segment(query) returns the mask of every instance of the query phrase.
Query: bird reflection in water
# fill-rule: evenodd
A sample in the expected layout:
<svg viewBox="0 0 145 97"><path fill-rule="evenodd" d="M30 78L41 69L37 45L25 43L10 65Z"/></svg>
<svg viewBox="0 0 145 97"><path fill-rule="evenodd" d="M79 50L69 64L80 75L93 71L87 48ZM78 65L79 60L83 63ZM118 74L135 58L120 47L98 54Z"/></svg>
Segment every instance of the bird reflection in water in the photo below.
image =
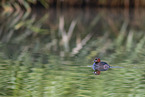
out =
<svg viewBox="0 0 145 97"><path fill-rule="evenodd" d="M96 75L100 75L101 71L105 71L109 69L111 67L105 62L101 62L100 58L98 58L96 57L94 61L94 63L92 67L94 71L95 76Z"/></svg>

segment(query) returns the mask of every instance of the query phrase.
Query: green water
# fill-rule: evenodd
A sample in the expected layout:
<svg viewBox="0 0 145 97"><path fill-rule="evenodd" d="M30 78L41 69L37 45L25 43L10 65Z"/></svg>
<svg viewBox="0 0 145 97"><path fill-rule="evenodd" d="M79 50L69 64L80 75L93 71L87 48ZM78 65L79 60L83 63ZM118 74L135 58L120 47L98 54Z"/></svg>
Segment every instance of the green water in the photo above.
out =
<svg viewBox="0 0 145 97"><path fill-rule="evenodd" d="M44 64L40 61L37 62L33 62L31 58L27 56L23 58L23 61L1 60L0 69L0 73L1 81L0 79L1 87L0 85L1 90L0 94L4 96L10 95L11 96L12 95L20 97L30 97L28 96L37 97L69 97L67 96L76 97L91 97L118 97L116 96L123 97L134 97L139 96L137 97L142 97L145 95L144 91L145 87L145 68L144 64L138 63L134 64L122 63L111 64L111 62L108 63L113 66L124 66L124 68L114 68L110 69L107 71L101 72L101 75L95 76L92 69L93 68L87 67L87 65L91 65L93 63L85 61L85 58L78 58L74 60L70 59L66 60L56 56L51 55L47 55L49 56L47 60L49 61L48 63ZM138 68L133 68L133 67L137 67Z"/></svg>
<svg viewBox="0 0 145 97"><path fill-rule="evenodd" d="M27 13L4 13L0 15L0 21L2 25L0 27L0 73L0 97L145 97L145 42L144 15L143 8L139 17L133 12L128 15L125 10L118 9L114 10L100 9L97 10L93 9L88 10L74 9L59 11L51 9L47 11L40 10L35 12ZM124 68L111 68L108 70L103 72L99 75L94 75L91 66L95 57L99 57L105 62L112 66L119 66Z"/></svg>

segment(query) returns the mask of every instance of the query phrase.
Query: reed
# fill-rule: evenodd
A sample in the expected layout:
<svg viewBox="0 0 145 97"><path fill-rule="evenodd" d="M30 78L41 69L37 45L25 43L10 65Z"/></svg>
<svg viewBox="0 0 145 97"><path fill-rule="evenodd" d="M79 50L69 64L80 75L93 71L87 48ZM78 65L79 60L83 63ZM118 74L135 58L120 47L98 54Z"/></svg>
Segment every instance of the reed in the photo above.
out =
<svg viewBox="0 0 145 97"><path fill-rule="evenodd" d="M137 9L135 13L141 14L138 16L133 16L132 20L128 19L127 15L124 10L117 10L115 11L103 9L95 10L95 12L87 9L87 11L83 12L76 10L68 10L62 14L62 10L55 12L50 10L45 13L41 14L27 12L23 11L7 12L3 12L0 16L0 24L2 24L0 27L0 73L0 96L28 97L30 96L39 97L48 97L48 95L51 97L80 97L78 96L95 97L114 97L122 95L123 97L138 96L143 97L145 88L144 79L144 69L145 45L144 20L144 11L140 13ZM99 56L103 60L107 61L110 65L117 66L122 66L126 68L120 69L116 69L104 72L99 76L94 76L91 68L85 68L89 65L92 65L92 61L95 56ZM138 25L138 20L142 21L142 23ZM116 30L112 30L115 28L111 26L115 26ZM118 19L121 14L122 15L120 19ZM68 13L71 11L73 14ZM39 11L43 13L43 10ZM132 67L136 67L135 69Z"/></svg>
<svg viewBox="0 0 145 97"><path fill-rule="evenodd" d="M105 0L90 0L86 1L82 0L76 1L78 0L68 0L70 1L66 0L62 1L63 0L37 0L39 1L35 0L1 0L0 2L0 6L7 11L18 10L18 8L22 10L30 10L32 6L36 6L35 7L39 6L43 6L44 8L55 7L60 8L65 7L63 8L72 7L93 7L91 6L96 7L114 7L127 8L127 9L131 7L134 8L140 8L145 7L145 1L143 0L130 0L132 1L128 0L109 0L111 1Z"/></svg>

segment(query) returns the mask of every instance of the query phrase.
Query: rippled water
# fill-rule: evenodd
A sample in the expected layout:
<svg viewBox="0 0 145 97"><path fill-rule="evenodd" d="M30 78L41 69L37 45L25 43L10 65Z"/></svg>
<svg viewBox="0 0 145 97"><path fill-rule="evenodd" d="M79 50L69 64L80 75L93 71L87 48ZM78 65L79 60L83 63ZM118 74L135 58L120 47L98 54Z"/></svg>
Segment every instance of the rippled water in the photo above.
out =
<svg viewBox="0 0 145 97"><path fill-rule="evenodd" d="M144 95L145 80L144 69L144 65L140 68L124 67L126 68L113 68L106 71L100 73L102 74L97 76L93 74L93 72L92 68L86 66L93 64L90 61L90 64L87 62L82 64L81 60L78 62L69 60L67 61L63 61L56 57L54 57L49 59L50 62L46 64L38 63L28 63L28 61L21 62L8 60L6 60L2 62L1 60L1 71L0 69L1 75L1 87L3 90L1 91L1 95L17 95L26 97L27 96L48 97L65 97L70 96L74 97L79 96L84 96L101 97L99 96L106 97L114 97L118 96L122 97L127 96L127 97L132 96L136 96L143 97ZM142 64L130 64L137 67Z"/></svg>
<svg viewBox="0 0 145 97"><path fill-rule="evenodd" d="M60 11L54 10L44 11L40 10L41 15L35 12L30 14L25 20L23 16L19 20L15 19L15 15L9 20L7 20L5 24L2 24L1 28L0 57L0 97L42 97L145 97L145 60L145 45L144 12L143 14L144 9L138 10L141 11L140 15L134 14L139 11L132 10L129 14L126 10L119 9L113 10L101 9L97 10L93 9L87 10L76 9L74 10L66 10ZM94 57L100 57L102 61L107 62L109 65L114 67L106 71L102 71L100 75L94 75L92 67L93 63ZM70 36L66 38L65 35L60 26L62 26L65 21L64 30L69 32L68 29L73 29L70 40L69 38ZM3 23L3 18L7 19L7 13L5 16L1 15L1 23ZM31 20L35 17L39 19ZM8 23L12 24L9 28ZM69 42L66 42L65 39L68 39ZM74 30L72 25L76 25L75 26ZM42 19L38 22L36 22L40 19ZM73 13L68 13L70 11ZM45 21L40 21L43 19ZM46 17L42 17L42 15ZM48 13L49 15L47 18ZM133 19L134 21L130 20Z"/></svg>

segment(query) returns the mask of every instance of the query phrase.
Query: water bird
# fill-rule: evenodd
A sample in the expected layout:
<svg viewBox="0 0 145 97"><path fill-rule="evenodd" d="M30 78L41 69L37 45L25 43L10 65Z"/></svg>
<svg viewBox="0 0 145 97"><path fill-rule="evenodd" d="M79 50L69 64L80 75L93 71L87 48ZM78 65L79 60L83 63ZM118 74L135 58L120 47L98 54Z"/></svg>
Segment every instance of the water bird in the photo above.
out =
<svg viewBox="0 0 145 97"><path fill-rule="evenodd" d="M94 63L92 67L94 71L95 76L96 75L100 75L101 71L105 71L109 69L111 66L109 65L105 62L101 62L101 59L97 57L96 57L94 61Z"/></svg>

